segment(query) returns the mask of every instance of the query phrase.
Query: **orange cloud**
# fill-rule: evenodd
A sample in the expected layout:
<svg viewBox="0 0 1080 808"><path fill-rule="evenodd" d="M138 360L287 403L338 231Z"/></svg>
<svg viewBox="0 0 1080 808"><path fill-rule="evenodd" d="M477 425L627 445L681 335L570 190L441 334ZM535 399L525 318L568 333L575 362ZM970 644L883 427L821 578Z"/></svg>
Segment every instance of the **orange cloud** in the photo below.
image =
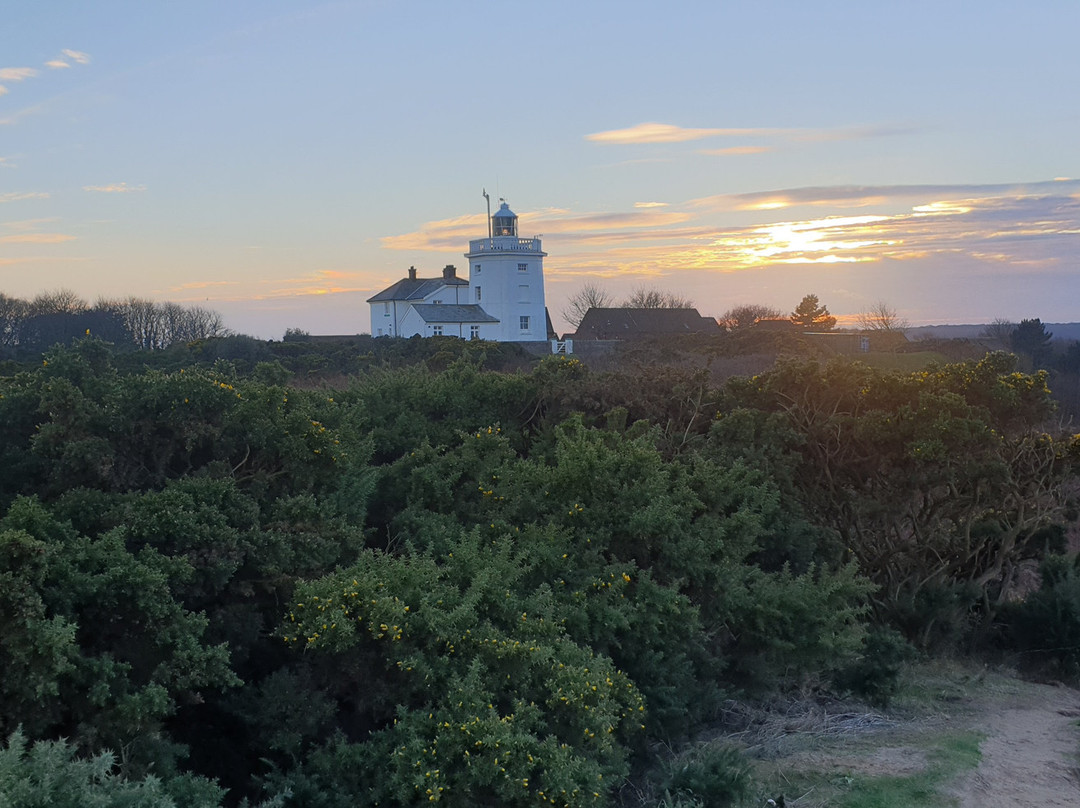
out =
<svg viewBox="0 0 1080 808"><path fill-rule="evenodd" d="M56 233L23 233L21 234L0 237L0 243L22 243L45 244L52 244L75 240L76 236Z"/></svg>
<svg viewBox="0 0 1080 808"><path fill-rule="evenodd" d="M3 223L3 226L11 230L24 231L30 231L35 229L42 224L57 221L57 217L44 217L41 218L7 222Z"/></svg>
<svg viewBox="0 0 1080 808"><path fill-rule="evenodd" d="M146 185L134 186L130 186L125 182L120 182L107 185L91 186L83 186L83 190L92 192L113 193L125 193L142 192L146 190Z"/></svg>
<svg viewBox="0 0 1080 808"><path fill-rule="evenodd" d="M593 133L585 136L586 140L599 143L623 145L630 144L677 143L715 137L780 137L788 140L807 141L829 141L863 139L905 134L915 131L909 127L886 126L878 125L845 127L830 129L758 127L726 128L687 128L656 122L645 122L630 127ZM765 147L748 146L707 152L713 154L750 154L769 149Z"/></svg>
<svg viewBox="0 0 1080 808"><path fill-rule="evenodd" d="M683 142L719 136L741 136L778 134L787 130L780 129L726 128L685 128L673 125L654 122L647 122L626 128L604 131L586 135L585 139L594 142L610 144L638 144Z"/></svg>
<svg viewBox="0 0 1080 808"><path fill-rule="evenodd" d="M7 192L5 193L0 193L0 203L12 202L33 199L46 199L51 196L45 192Z"/></svg>
<svg viewBox="0 0 1080 808"><path fill-rule="evenodd" d="M663 212L646 209L633 212L619 213L570 214L562 210L547 210L523 217L529 233L558 234L579 234L609 230L648 230L686 221L690 218L690 214L675 212ZM487 231L486 216L474 215L425 223L417 232L384 237L380 241L384 248L398 250L428 250L439 251L460 250L467 245L469 240L484 237Z"/></svg>

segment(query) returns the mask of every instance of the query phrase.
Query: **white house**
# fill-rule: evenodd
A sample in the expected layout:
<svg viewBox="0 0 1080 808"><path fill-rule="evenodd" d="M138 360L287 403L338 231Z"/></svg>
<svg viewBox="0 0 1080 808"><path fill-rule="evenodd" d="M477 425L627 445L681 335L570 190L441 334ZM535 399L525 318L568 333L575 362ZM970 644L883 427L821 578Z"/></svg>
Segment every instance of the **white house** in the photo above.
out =
<svg viewBox="0 0 1080 808"><path fill-rule="evenodd" d="M497 213L489 217L489 237L470 240L466 257L469 261L468 281L457 277L455 268L450 264L444 269L442 278L418 279L415 268L410 268L408 276L367 300L371 309L371 333L375 336L430 336L447 335L507 342L531 342L548 340L551 329L545 305L542 250L539 237L523 238L518 237L517 217L503 201Z"/></svg>

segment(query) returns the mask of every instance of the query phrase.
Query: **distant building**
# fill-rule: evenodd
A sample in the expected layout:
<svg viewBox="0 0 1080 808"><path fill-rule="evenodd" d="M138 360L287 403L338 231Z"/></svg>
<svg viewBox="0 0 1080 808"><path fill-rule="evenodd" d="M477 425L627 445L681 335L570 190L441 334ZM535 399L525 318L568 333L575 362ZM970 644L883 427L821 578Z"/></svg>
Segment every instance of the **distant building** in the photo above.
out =
<svg viewBox="0 0 1080 808"><path fill-rule="evenodd" d="M573 340L632 340L646 336L659 335L701 333L720 333L720 328L715 319L701 316L696 309L638 308L591 308L586 313L573 336Z"/></svg>
<svg viewBox="0 0 1080 808"><path fill-rule="evenodd" d="M456 268L448 264L441 278L418 278L415 268L410 268L408 276L367 300L371 313L371 331L374 336L427 337L443 335L507 342L535 342L548 340L553 334L545 303L542 248L539 237L521 238L518 234L518 218L503 200L498 211L489 218L489 237L470 240L466 257L469 262L468 280L457 277Z"/></svg>

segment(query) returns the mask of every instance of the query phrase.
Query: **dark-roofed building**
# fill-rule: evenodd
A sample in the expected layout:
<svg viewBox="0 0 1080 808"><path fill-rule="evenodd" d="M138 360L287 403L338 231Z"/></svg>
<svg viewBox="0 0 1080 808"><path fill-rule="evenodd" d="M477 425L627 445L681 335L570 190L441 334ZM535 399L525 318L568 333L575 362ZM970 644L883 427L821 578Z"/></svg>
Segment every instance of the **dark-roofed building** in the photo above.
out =
<svg viewBox="0 0 1080 808"><path fill-rule="evenodd" d="M371 332L373 336L411 336L415 334L431 336L431 332L426 333L422 330L406 330L405 322L415 305L461 305L469 303L469 280L456 276L456 268L452 265L446 265L440 278L418 278L415 267L409 267L408 276L368 299L371 316Z"/></svg>
<svg viewBox="0 0 1080 808"><path fill-rule="evenodd" d="M702 333L716 333L721 330L715 319L701 316L696 309L640 308L592 308L587 311L573 336L574 340L629 340L652 335Z"/></svg>

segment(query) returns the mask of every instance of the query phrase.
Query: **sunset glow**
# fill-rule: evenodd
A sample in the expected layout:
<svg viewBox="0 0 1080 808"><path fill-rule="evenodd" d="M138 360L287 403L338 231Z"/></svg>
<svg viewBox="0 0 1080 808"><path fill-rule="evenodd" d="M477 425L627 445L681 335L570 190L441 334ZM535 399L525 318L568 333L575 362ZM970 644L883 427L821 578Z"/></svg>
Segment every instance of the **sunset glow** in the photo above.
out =
<svg viewBox="0 0 1080 808"><path fill-rule="evenodd" d="M415 267L430 277L450 263L463 270L469 240L487 234L484 190L513 204L525 236L543 235L550 314L560 330L562 302L584 281L601 281L617 299L644 282L683 292L714 317L738 302L789 308L812 289L841 317L885 297L911 321L983 321L999 317L1074 320L1080 297L1071 276L1080 248L1080 170L1074 141L1080 114L1055 88L1080 69L1070 32L1080 28L1080 6L1028 11L981 10L979 37L940 37L971 22L959 9L938 8L931 26L920 9L859 6L857 14L823 15L802 4L784 3L787 18L751 4L693 4L689 18L663 8L581 7L557 0L544 14L553 24L541 34L529 9L505 7L498 18L453 4L424 6L418 20L407 7L349 2L298 7L278 2L158 7L137 15L110 1L67 8L63 21L37 3L9 15L0 31L0 262L4 294L29 298L46 289L67 288L88 299L132 295L212 306L236 329L270 338L291 327L351 334L369 329L366 298ZM540 42L561 60L503 62L494 55L510 45L526 53ZM731 34L723 49L716 46L715 31Z"/></svg>

